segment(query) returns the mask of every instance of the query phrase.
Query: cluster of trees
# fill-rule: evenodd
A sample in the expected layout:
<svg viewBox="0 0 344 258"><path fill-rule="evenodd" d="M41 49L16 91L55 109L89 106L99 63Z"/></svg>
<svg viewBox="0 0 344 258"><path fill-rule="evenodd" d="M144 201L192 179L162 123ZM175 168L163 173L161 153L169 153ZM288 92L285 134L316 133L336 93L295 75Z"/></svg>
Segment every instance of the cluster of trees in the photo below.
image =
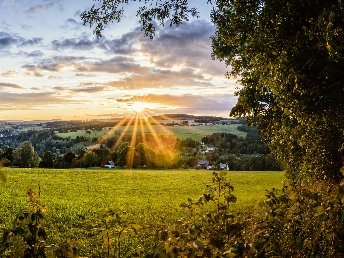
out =
<svg viewBox="0 0 344 258"><path fill-rule="evenodd" d="M246 138L227 133L216 133L202 138L202 143L189 138L184 140L176 140L176 149L180 155L175 166L182 168L195 168L199 160L208 160L211 165L215 165L217 168L220 163L228 163L231 170L281 170L280 166L261 139L257 130L252 128L253 129L248 130ZM206 151L209 146L213 147L211 151Z"/></svg>
<svg viewBox="0 0 344 258"><path fill-rule="evenodd" d="M53 151L47 150L41 155L37 153L33 145L30 141L24 141L16 147L10 147L6 145L0 147L0 159L4 165L9 165L18 167L31 168L37 167L52 168L65 168L76 167L78 164L77 159L77 155L73 151L69 151L62 155L57 153Z"/></svg>
<svg viewBox="0 0 344 258"><path fill-rule="evenodd" d="M158 136L150 134L141 135L141 134L136 135L134 142L131 135L125 135L115 134L108 138L103 143L87 149L83 149L76 152L71 148L73 144L83 141L80 137L73 140L59 138L50 131L30 131L25 134L23 133L17 136L16 140L25 140L16 146L3 145L0 149L0 159L5 160L8 165L23 167L68 168L71 167L102 167L112 161L119 167L146 168L192 168L196 167L198 160L206 159L215 165L222 163L228 163L233 170L274 170L279 169L278 164L268 152L266 147L260 138L256 130L248 130L246 139L231 134L223 133L217 133L207 136L202 139L203 145L199 142L191 139L180 140L170 135L166 136L162 135ZM216 149L205 154L205 146L212 146Z"/></svg>
<svg viewBox="0 0 344 258"><path fill-rule="evenodd" d="M268 150L266 146L261 139L256 129L251 131L247 132L247 137L245 138L236 136L232 134L226 133L215 133L211 135L203 137L202 141L204 144L216 147L221 154L268 154Z"/></svg>
<svg viewBox="0 0 344 258"><path fill-rule="evenodd" d="M89 121L54 121L46 123L46 127L52 129L56 130L60 132L67 132L81 130L102 130L102 129L107 127L111 127L111 128L115 126L117 122L115 121L91 120Z"/></svg>
<svg viewBox="0 0 344 258"><path fill-rule="evenodd" d="M0 146L8 146L14 148L18 146L23 142L27 141L31 142L34 147L36 151L40 156L44 154L44 152L49 151L55 152L58 154L64 154L68 152L72 148L75 143L86 140L89 140L85 138L83 139L74 140L70 138L63 138L56 135L53 130L30 130L26 132L21 132L17 134L12 134L5 137L0 138Z"/></svg>

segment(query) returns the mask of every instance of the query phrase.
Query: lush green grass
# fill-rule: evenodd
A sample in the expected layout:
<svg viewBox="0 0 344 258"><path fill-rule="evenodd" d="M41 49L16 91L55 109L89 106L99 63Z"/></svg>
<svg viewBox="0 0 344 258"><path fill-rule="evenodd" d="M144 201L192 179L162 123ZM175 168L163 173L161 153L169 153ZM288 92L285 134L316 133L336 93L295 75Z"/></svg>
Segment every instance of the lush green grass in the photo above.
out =
<svg viewBox="0 0 344 258"><path fill-rule="evenodd" d="M4 169L7 179L5 183L0 183L0 229L10 226L16 211L24 209L27 205L26 191L30 188L36 191L40 188L42 204L48 205L49 210L47 217L47 224L52 242L59 242L64 239L79 239L77 244L84 255L89 254L90 242L94 241L88 235L89 228L100 220L101 212L106 208L117 210L127 210L140 225L147 227L154 231L180 218L187 216L184 209L180 208L179 204L187 200L187 198L198 199L205 189L205 184L210 182L212 176L210 171L182 170L167 170L163 171L141 170L85 170L15 169ZM234 208L238 210L245 210L264 198L265 189L270 189L274 187L281 187L284 173L280 172L230 172L228 176L235 188L235 195L239 198Z"/></svg>
<svg viewBox="0 0 344 258"><path fill-rule="evenodd" d="M171 134L175 135L178 139L185 139L190 138L194 140L200 141L204 136L210 135L214 133L219 133L224 132L233 134L237 135L241 137L246 137L246 133L241 131L237 130L238 124L232 124L230 125L226 125L204 126L164 126L152 125L151 127L145 126L143 128L145 133L151 133L152 128L157 134ZM109 130L94 131L93 130L91 134L87 134L85 130L80 130L76 132L60 133L55 133L59 136L64 138L69 137L74 139L78 136L95 137L99 138L103 136ZM135 130L134 126L129 126L126 133L130 134ZM121 133L125 128L125 126L119 126L115 131ZM141 133L141 128L140 127L136 128L137 133Z"/></svg>

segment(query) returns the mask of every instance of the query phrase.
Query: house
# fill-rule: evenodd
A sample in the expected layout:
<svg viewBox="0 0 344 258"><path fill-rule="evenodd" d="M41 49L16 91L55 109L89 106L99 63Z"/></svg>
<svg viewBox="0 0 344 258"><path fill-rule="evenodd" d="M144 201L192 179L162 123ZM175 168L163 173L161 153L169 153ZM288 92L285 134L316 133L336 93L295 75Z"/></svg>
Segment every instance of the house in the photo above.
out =
<svg viewBox="0 0 344 258"><path fill-rule="evenodd" d="M196 165L197 169L207 169L207 168L209 165L209 161L205 160L198 160L197 167Z"/></svg>
<svg viewBox="0 0 344 258"><path fill-rule="evenodd" d="M212 152L216 150L216 147L207 146L205 152L206 153Z"/></svg>
<svg viewBox="0 0 344 258"><path fill-rule="evenodd" d="M216 166L215 168L215 165L209 165L207 168L207 170L215 170Z"/></svg>
<svg viewBox="0 0 344 258"><path fill-rule="evenodd" d="M109 161L108 164L107 164L103 167L108 168L115 168L115 163L113 161Z"/></svg>
<svg viewBox="0 0 344 258"><path fill-rule="evenodd" d="M219 170L229 170L229 167L227 163L220 163L219 166Z"/></svg>

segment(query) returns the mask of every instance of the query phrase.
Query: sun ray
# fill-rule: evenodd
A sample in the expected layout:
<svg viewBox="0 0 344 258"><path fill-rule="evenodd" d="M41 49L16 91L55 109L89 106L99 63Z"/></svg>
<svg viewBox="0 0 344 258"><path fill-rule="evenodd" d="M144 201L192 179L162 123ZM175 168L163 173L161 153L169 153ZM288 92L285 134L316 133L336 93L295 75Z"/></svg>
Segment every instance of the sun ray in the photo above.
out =
<svg viewBox="0 0 344 258"><path fill-rule="evenodd" d="M103 144L106 140L110 138L110 136L114 134L115 131L117 131L117 129L125 124L128 120L129 119L124 118L121 120L113 127L100 138L97 142L97 144Z"/></svg>
<svg viewBox="0 0 344 258"><path fill-rule="evenodd" d="M113 147L113 150L117 150L117 149L119 146L122 140L126 134L129 128L133 121L133 119L129 119L127 124L120 135L115 144Z"/></svg>
<svg viewBox="0 0 344 258"><path fill-rule="evenodd" d="M164 135L165 133L169 136L173 136L175 139L175 136L172 130L168 129L167 127L163 125L157 120L155 118L151 116L150 118L154 123L163 133ZM157 144L164 147L164 154L168 156L169 159L173 159L175 156L175 152L170 150L173 149L174 149L176 141L175 143L175 141L169 146L165 144ZM155 131L155 139L156 137L159 141L161 143L161 138ZM151 130L154 131L153 127L150 125ZM169 147L171 148L166 148ZM154 135L153 136L154 138Z"/></svg>
<svg viewBox="0 0 344 258"><path fill-rule="evenodd" d="M153 121L154 124L160 128L163 133L166 133L174 135L173 131L168 128L167 127L163 125L157 120L152 116L150 116L150 120ZM151 115L148 113L147 111L148 115Z"/></svg>
<svg viewBox="0 0 344 258"><path fill-rule="evenodd" d="M131 137L130 147L129 151L127 155L127 166L131 168L133 165L135 151L137 135L138 118L138 114L136 114L134 126Z"/></svg>
<svg viewBox="0 0 344 258"><path fill-rule="evenodd" d="M153 137L153 138L156 143L156 148L155 148L159 154L160 153L164 157L171 161L172 160L174 159L175 155L174 151L170 151L170 150L166 148L166 144L163 143L160 136L158 134L151 124L147 121L146 122L147 126L149 131Z"/></svg>
<svg viewBox="0 0 344 258"><path fill-rule="evenodd" d="M141 113L140 114L140 121L139 119L140 125L141 135L143 143L146 143L147 142L146 137L145 131L144 127L143 120L147 120L147 117L146 117L144 112L143 112Z"/></svg>

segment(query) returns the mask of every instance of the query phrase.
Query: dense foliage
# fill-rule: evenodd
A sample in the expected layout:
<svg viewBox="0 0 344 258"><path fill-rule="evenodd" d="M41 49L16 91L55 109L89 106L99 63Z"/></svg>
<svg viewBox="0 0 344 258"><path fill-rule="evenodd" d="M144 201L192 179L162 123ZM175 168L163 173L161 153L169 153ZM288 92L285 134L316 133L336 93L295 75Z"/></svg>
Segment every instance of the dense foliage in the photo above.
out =
<svg viewBox="0 0 344 258"><path fill-rule="evenodd" d="M14 149L12 154L13 160L13 164L20 167L27 167L31 168L38 167L38 166L40 162L40 158L36 152L35 152L34 148L31 143L32 142L27 141L23 141L18 147Z"/></svg>
<svg viewBox="0 0 344 258"><path fill-rule="evenodd" d="M236 132L244 131L247 137L241 137L228 133L214 133L202 138L200 142L189 138L182 140L171 134L137 133L133 139L132 133L124 134L117 132L111 133L105 128L84 129L93 126L93 122L80 124L71 121L70 125L60 122L56 125L59 131L63 128L67 133L65 138L58 136L55 129L32 130L17 132L10 129L6 130L6 137L0 138L0 159L3 159L3 165L16 166L26 166L18 163L19 157L14 161L13 151L20 145L23 140L30 142L40 157L39 168L104 167L109 161L113 161L117 167L148 168L195 168L199 160L206 160L217 169L220 163L228 164L231 170L280 170L279 166L266 147L255 128L249 128L242 124L238 124ZM76 125L85 127L74 132ZM203 128L201 125L196 128ZM211 121L215 118L210 117Z"/></svg>
<svg viewBox="0 0 344 258"><path fill-rule="evenodd" d="M214 55L232 67L230 75L241 76L242 89L238 92L239 100L236 106L232 111L232 115L243 116L258 127L268 145L288 171L289 178L294 181L314 179L337 180L343 177L339 170L343 166L342 153L344 141L344 115L342 111L344 107L344 72L344 33L343 29L344 3L336 0L328 1L255 1L238 0L234 1L216 1L216 7L212 14L212 19L216 27L216 32L213 38L213 47Z"/></svg>

